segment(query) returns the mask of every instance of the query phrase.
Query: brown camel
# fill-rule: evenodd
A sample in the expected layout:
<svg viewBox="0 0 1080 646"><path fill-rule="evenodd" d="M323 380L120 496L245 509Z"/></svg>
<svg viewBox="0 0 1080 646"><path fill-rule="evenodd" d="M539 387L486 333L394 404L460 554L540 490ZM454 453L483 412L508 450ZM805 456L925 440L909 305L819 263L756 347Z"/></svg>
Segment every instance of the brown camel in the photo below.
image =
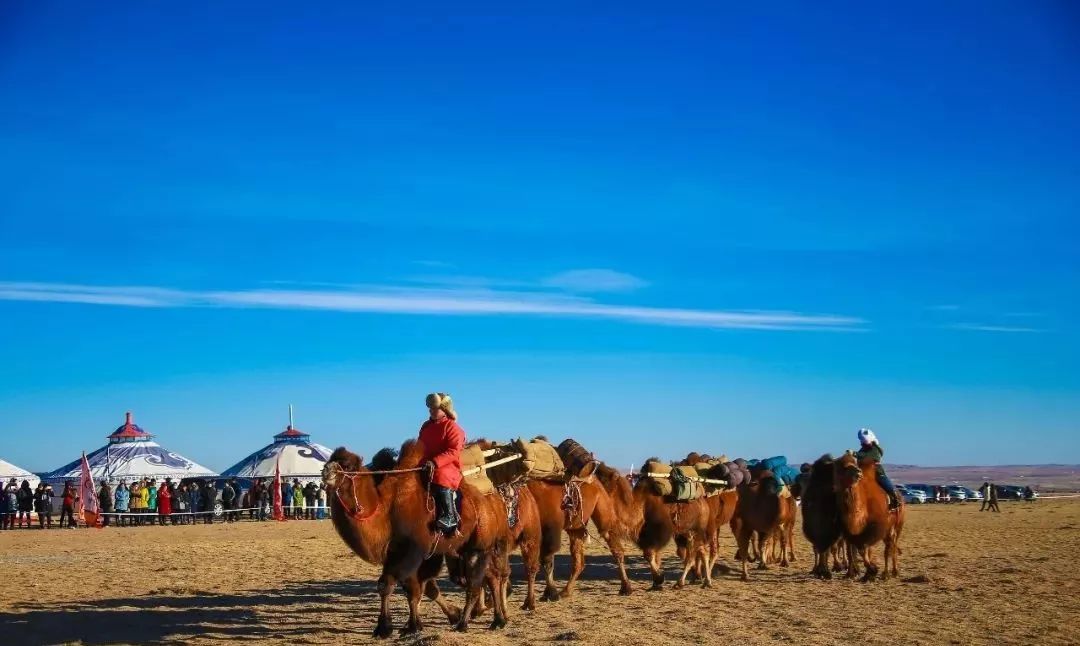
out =
<svg viewBox="0 0 1080 646"><path fill-rule="evenodd" d="M465 631L485 583L493 590L504 590L503 581L507 575L510 533L503 504L496 496L484 496L468 483L461 485L462 506L458 532L447 538L434 529L434 504L427 490L427 483L419 473L424 451L420 441L410 440L403 445L393 472L385 475L377 487L370 471L361 465L358 457L343 449L338 449L324 468L323 480L348 514L359 520L376 514L384 507L390 523L390 541L383 563L383 571L379 581L381 607L374 635L381 638L389 637L393 630L388 601L395 584L401 582L409 602L409 619L401 633L408 634L422 630L418 609L422 588L419 571L425 560L438 555L449 555L462 558L467 600L456 625L456 630ZM505 596L494 593L494 618L490 628L500 628L506 626Z"/></svg>
<svg viewBox="0 0 1080 646"><path fill-rule="evenodd" d="M826 454L814 462L802 492L802 531L814 550L815 559L811 574L822 579L831 579L832 575L828 565L831 552L835 564L837 560L836 546L842 539L842 529L839 519L836 493L834 489L834 458L830 455Z"/></svg>
<svg viewBox="0 0 1080 646"><path fill-rule="evenodd" d="M849 565L848 578L854 578L855 572L853 553L861 555L866 572L862 580L866 582L874 580L879 571L872 553L873 546L880 542L884 542L885 563L881 578L886 578L890 571L893 576L898 576L899 539L903 525L905 510L903 503L898 510L888 510L888 495L879 485L875 476L876 462L868 461L860 465L855 455L849 451L834 462L834 484L840 521L844 538L848 544Z"/></svg>
<svg viewBox="0 0 1080 646"><path fill-rule="evenodd" d="M704 498L683 502L666 502L654 489L648 478L642 478L633 486L615 470L601 463L597 468L596 475L610 496L627 536L640 548L651 572L653 583L651 590L663 589L664 575L660 562L660 551L674 538L683 567L675 588L685 587L687 575L697 562L708 562L706 552L708 541L707 535L711 516L709 505ZM711 587L712 576L710 568L705 568L703 587Z"/></svg>
<svg viewBox="0 0 1080 646"><path fill-rule="evenodd" d="M738 555L742 561L742 580L749 580L748 566L751 539L756 532L756 548L759 565L758 569L767 570L765 542L768 537L776 535L780 541L781 555L780 566L787 567L788 542L792 533L785 529L793 522L794 504L789 505L781 495L783 486L779 479L769 470L761 470L753 482L740 485L737 514L733 526L737 531Z"/></svg>
<svg viewBox="0 0 1080 646"><path fill-rule="evenodd" d="M379 507L370 514L355 515L344 505L342 496L337 495L331 490L328 501L333 526L344 542L363 560L374 565L383 565L390 541L391 532L389 515L386 507ZM460 609L445 600L435 580L441 571L444 559L442 555L436 555L424 561L418 571L418 578L423 584L426 595L443 610L451 624L456 624L460 618ZM337 463L344 471L355 471L362 465L363 459L343 449L337 449L329 460ZM372 469L392 469L396 463L396 452L390 449L382 449L373 459ZM371 476L372 484L378 484L382 476ZM348 491L343 494L348 499Z"/></svg>
<svg viewBox="0 0 1080 646"><path fill-rule="evenodd" d="M577 582L585 567L585 544L588 537L587 523L591 521L609 548L619 571L621 582L620 594L629 595L632 589L625 567L625 560L621 537L624 533L607 491L593 476L562 483L545 480L531 479L526 482L527 488L537 505L540 519L540 542L539 559L545 571L546 583L541 601L555 601L572 596ZM572 566L570 576L561 592L554 580L554 556L561 548L563 532L568 535ZM512 479L521 475L517 462L506 467L497 467L490 472L493 479ZM498 452L489 458L491 462L509 454L507 446L484 440L476 440L483 450L494 449ZM548 441L544 436L537 436L540 440Z"/></svg>

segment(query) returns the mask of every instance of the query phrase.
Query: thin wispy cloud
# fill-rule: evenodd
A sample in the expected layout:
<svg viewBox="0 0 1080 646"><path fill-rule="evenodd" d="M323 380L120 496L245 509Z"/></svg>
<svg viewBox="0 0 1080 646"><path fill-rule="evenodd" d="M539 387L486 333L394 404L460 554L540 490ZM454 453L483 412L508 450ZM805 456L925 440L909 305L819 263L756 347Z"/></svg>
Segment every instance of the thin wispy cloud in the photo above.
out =
<svg viewBox="0 0 1080 646"><path fill-rule="evenodd" d="M1045 330L1035 328L1014 326L995 325L961 323L952 325L946 327L950 329L961 330L985 332L1010 333L1035 333L1044 332Z"/></svg>
<svg viewBox="0 0 1080 646"><path fill-rule="evenodd" d="M547 278L542 282L546 286L579 293L624 292L634 291L646 287L649 283L638 277L625 273L608 269L582 269L563 272Z"/></svg>
<svg viewBox="0 0 1080 646"><path fill-rule="evenodd" d="M489 316L502 315L611 320L643 324L723 329L864 331L866 321L858 317L783 311L734 311L618 305L607 304L579 296L522 291L418 288L379 285L340 289L185 290L150 286L102 286L50 283L0 282L0 300L69 303L152 308L250 308L428 315Z"/></svg>

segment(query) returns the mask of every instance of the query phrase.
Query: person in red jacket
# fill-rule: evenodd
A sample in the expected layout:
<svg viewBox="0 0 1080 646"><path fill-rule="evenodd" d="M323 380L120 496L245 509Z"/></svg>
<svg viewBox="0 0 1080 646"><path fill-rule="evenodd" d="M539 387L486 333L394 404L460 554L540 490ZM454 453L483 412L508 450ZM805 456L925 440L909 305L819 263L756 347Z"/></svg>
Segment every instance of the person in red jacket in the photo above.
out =
<svg viewBox="0 0 1080 646"><path fill-rule="evenodd" d="M436 528L450 536L456 531L460 521L456 502L462 477L461 455L465 442L465 433L458 424L451 397L444 393L431 393L425 399L431 417L420 428L419 439L424 447L424 469L432 485L432 494L436 503Z"/></svg>
<svg viewBox="0 0 1080 646"><path fill-rule="evenodd" d="M157 501L159 519L159 525L164 526L166 523L166 519L172 514L172 501L173 493L170 488L171 486L171 478L166 478L165 482L162 483L158 490Z"/></svg>

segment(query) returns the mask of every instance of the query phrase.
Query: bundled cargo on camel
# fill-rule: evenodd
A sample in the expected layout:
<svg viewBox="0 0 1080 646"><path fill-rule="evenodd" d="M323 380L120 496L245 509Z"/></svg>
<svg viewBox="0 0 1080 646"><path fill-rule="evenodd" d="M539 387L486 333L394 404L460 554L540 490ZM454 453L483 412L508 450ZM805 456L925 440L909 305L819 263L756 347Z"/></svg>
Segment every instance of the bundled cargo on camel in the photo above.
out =
<svg viewBox="0 0 1080 646"><path fill-rule="evenodd" d="M557 452L565 466L568 476L585 479L594 473L599 463L594 455L573 439L569 438L558 445Z"/></svg>
<svg viewBox="0 0 1080 646"><path fill-rule="evenodd" d="M486 461L484 446L480 440L466 445L462 450L461 459L463 482L471 485L479 490L481 494L487 495L494 493L495 487L487 472L483 467Z"/></svg>
<svg viewBox="0 0 1080 646"><path fill-rule="evenodd" d="M533 479L561 482L565 481L565 470L562 461L555 448L540 435L529 442L519 438L508 444L500 444L484 441L482 444L487 460L486 474L496 487L518 483ZM504 462L509 456L520 456L520 459Z"/></svg>
<svg viewBox="0 0 1080 646"><path fill-rule="evenodd" d="M716 463L703 471L698 468L701 462L693 466L685 465L672 466L663 463L656 458L651 458L646 461L641 470L641 476L648 479L653 491L670 502L690 501L702 497L726 484L725 480L709 476L719 474L718 469L724 466Z"/></svg>

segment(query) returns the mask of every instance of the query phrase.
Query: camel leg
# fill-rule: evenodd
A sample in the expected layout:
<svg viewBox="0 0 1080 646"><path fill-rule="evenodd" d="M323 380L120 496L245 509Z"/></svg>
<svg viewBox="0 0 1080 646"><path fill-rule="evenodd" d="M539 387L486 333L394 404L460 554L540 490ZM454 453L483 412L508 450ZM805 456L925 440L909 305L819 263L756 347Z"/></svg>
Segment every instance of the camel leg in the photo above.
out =
<svg viewBox="0 0 1080 646"><path fill-rule="evenodd" d="M425 594L429 599L437 604L452 625L457 623L460 617L460 609L456 606L446 601L445 597L441 595L441 592L436 581L432 579L427 581L425 587Z"/></svg>
<svg viewBox="0 0 1080 646"><path fill-rule="evenodd" d="M861 550L849 543L846 548L847 570L846 578L851 579L855 579L859 573L857 562L861 555Z"/></svg>
<svg viewBox="0 0 1080 646"><path fill-rule="evenodd" d="M546 579L545 589L541 597L541 601L559 601L559 596L554 576L554 558L561 546L562 528L552 530L545 528L541 538L540 556Z"/></svg>
<svg viewBox="0 0 1080 646"><path fill-rule="evenodd" d="M568 529L567 531L570 541L570 549L572 560L572 568L570 576L563 590L558 594L561 599L569 598L573 593L575 585L583 570L585 565L585 554L584 554L586 530L584 527L580 529Z"/></svg>
<svg viewBox="0 0 1080 646"><path fill-rule="evenodd" d="M788 556L788 552L790 548L789 541L789 535L782 527L777 538L780 548L780 566L785 568L789 566Z"/></svg>
<svg viewBox="0 0 1080 646"><path fill-rule="evenodd" d="M507 625L506 600L506 593L509 583L509 567L506 552L500 550L500 555L496 555L493 559L492 567L486 569L485 575L498 592L493 595L493 619L488 629L494 630L503 628Z"/></svg>
<svg viewBox="0 0 1080 646"><path fill-rule="evenodd" d="M660 565L660 559L658 551L650 549L643 549L643 555L649 568L652 578L653 584L649 589L652 591L658 591L663 589L664 575Z"/></svg>
<svg viewBox="0 0 1080 646"><path fill-rule="evenodd" d="M696 541L696 556L695 561L706 564L702 586L704 588L712 588L712 570L708 555L708 549L706 545L706 536L700 535Z"/></svg>
<svg viewBox="0 0 1080 646"><path fill-rule="evenodd" d="M794 548L794 522L787 527L787 542L789 553L789 561L792 563L796 562L797 558Z"/></svg>
<svg viewBox="0 0 1080 646"><path fill-rule="evenodd" d="M376 626L373 632L374 637L380 639L389 638L393 632L393 623L389 603L389 599L393 591L396 581L392 574L384 572L379 578L377 586L378 592L380 596L380 611Z"/></svg>
<svg viewBox="0 0 1080 646"><path fill-rule="evenodd" d="M687 575L692 566L691 557L692 551L689 537L676 536L675 540L677 547L676 552L682 566L679 577L674 585L674 589L682 589L685 585Z"/></svg>
<svg viewBox="0 0 1080 646"><path fill-rule="evenodd" d="M768 536L762 532L758 532L757 539L757 548L759 559L758 570L768 570L766 547L766 543Z"/></svg>
<svg viewBox="0 0 1080 646"><path fill-rule="evenodd" d="M526 540L520 547L521 554L526 569L527 589L526 597L521 610L532 611L536 608L535 580L540 567L539 546L533 541ZM509 593L509 576L507 576L505 583L506 592Z"/></svg>
<svg viewBox="0 0 1080 646"><path fill-rule="evenodd" d="M620 537L617 531L613 530L603 532L604 539L616 563L621 581L621 585L619 594L623 596L629 596L633 589L626 570L625 563L625 555Z"/></svg>
<svg viewBox="0 0 1080 646"><path fill-rule="evenodd" d="M749 581L749 568L750 544L753 532L740 526L740 530L737 536L737 554L740 558L742 566L742 581Z"/></svg>
<svg viewBox="0 0 1080 646"><path fill-rule="evenodd" d="M874 581L876 579L878 572L878 567L873 556L872 546L867 545L862 551L863 563L866 571L861 581L865 583Z"/></svg>
<svg viewBox="0 0 1080 646"><path fill-rule="evenodd" d="M466 632L471 618L482 593L487 569L487 562L486 555L476 552L471 552L463 557L464 576L466 588L466 601L458 623L454 629L460 632Z"/></svg>
<svg viewBox="0 0 1080 646"><path fill-rule="evenodd" d="M402 636L414 634L420 632L423 628L421 620L419 616L419 604L422 597L422 593L423 587L416 577L410 577L402 581L402 586L407 597L409 610L409 618L406 624L402 628L400 632Z"/></svg>

